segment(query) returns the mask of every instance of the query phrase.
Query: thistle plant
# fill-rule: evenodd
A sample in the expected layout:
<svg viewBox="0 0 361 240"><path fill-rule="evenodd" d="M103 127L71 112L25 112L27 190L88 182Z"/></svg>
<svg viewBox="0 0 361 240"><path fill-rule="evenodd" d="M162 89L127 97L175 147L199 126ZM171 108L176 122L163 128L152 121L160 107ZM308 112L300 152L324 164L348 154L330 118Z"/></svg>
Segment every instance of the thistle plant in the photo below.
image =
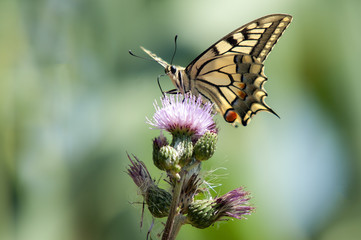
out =
<svg viewBox="0 0 361 240"><path fill-rule="evenodd" d="M175 239L182 225L188 224L201 229L211 226L216 222L230 218L241 219L250 214L254 208L249 205L250 194L241 187L231 191L222 196L213 198L209 196L201 200L201 196L206 196L207 186L201 176L201 164L211 158L214 153L218 137L218 130L213 119L212 103L203 103L201 98L187 94L161 98L161 107L156 101L154 105L156 111L152 119L147 119L147 123L151 125L153 129L161 129L160 135L153 140L153 151L152 158L155 166L166 173L167 177L166 181L169 185L169 189L161 189L152 178L144 163L134 156L128 156L131 163L128 169L128 173L138 187L151 215L156 218L167 217L163 233L162 240ZM163 134L163 130L169 132L172 138L170 143Z"/></svg>

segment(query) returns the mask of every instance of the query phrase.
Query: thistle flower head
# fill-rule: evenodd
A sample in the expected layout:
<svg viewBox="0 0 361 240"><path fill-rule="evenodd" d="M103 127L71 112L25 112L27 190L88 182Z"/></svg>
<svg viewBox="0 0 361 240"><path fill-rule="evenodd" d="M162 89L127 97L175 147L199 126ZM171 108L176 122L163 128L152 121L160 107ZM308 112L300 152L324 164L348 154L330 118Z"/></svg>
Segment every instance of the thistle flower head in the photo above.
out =
<svg viewBox="0 0 361 240"><path fill-rule="evenodd" d="M150 186L155 184L151 177L151 176L144 163L137 158L137 157L133 155L133 156L136 160L132 160L128 153L128 157L131 163L131 164L127 170L128 170L128 174L133 180L140 190L142 195L145 196L147 190Z"/></svg>
<svg viewBox="0 0 361 240"><path fill-rule="evenodd" d="M203 103L201 97L196 97L189 94L182 95L178 94L170 97L166 96L161 99L161 108L156 101L154 105L156 112L151 120L147 118L147 123L157 129L163 129L173 134L174 135L178 133L189 135L203 135L208 130L213 132L217 132L215 123L213 120L214 113L212 113L212 104L208 102Z"/></svg>
<svg viewBox="0 0 361 240"><path fill-rule="evenodd" d="M231 217L235 218L240 219L245 215L249 215L254 208L248 205L249 193L245 191L240 187L220 197L218 197L212 200L196 200L189 206L187 218L189 223L195 227L200 228L206 228L210 226L217 221L219 221L226 217Z"/></svg>
<svg viewBox="0 0 361 240"><path fill-rule="evenodd" d="M217 203L216 207L218 211L218 219L224 217L231 217L235 218L240 219L244 216L242 215L247 215L251 214L251 213L254 208L248 205L248 202L250 198L249 196L249 192L245 191L244 191L242 187L233 190L222 196L215 199L216 204Z"/></svg>
<svg viewBox="0 0 361 240"><path fill-rule="evenodd" d="M134 182L139 188L142 194L150 212L153 216L159 218L164 217L168 215L172 199L172 195L165 190L158 187L152 179L144 163L134 156L135 160L134 160L128 155L129 161L130 159L131 164L128 169L128 174L130 175Z"/></svg>

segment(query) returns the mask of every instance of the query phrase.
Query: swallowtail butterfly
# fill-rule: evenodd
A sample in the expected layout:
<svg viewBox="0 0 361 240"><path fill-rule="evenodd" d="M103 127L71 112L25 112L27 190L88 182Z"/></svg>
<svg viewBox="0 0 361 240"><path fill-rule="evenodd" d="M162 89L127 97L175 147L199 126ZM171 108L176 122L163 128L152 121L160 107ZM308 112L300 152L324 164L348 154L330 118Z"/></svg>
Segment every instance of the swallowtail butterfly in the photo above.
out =
<svg viewBox="0 0 361 240"><path fill-rule="evenodd" d="M190 92L194 95L201 95L205 101L207 100L213 102L218 112L223 115L224 119L228 122L233 124L240 123L246 126L253 115L260 111L268 111L278 116L264 101L267 94L263 86L267 78L264 74L264 67L263 63L275 44L292 20L292 16L283 14L275 14L262 17L244 25L230 33L211 46L191 62L186 68L169 64L148 50L142 47L143 50L156 61L165 68L165 72L170 78L177 89L177 91L183 94Z"/></svg>

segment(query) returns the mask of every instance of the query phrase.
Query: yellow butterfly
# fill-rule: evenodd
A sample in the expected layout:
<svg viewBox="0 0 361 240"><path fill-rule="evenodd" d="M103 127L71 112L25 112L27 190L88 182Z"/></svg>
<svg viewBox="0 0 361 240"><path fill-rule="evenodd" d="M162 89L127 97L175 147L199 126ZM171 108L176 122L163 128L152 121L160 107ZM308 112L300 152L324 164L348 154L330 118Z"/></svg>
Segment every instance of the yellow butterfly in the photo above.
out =
<svg viewBox="0 0 361 240"><path fill-rule="evenodd" d="M275 14L262 17L247 24L235 30L224 37L206 50L189 64L186 68L169 64L145 48L141 47L145 52L161 65L165 68L165 72L170 78L179 92L183 94L189 92L197 96L200 94L204 99L214 103L217 110L223 116L226 121L235 125L236 122L241 123L246 126L253 115L260 111L268 111L278 116L264 101L267 94L263 87L264 83L267 79L263 71L264 67L263 63L277 41L292 20L292 16L284 14Z"/></svg>

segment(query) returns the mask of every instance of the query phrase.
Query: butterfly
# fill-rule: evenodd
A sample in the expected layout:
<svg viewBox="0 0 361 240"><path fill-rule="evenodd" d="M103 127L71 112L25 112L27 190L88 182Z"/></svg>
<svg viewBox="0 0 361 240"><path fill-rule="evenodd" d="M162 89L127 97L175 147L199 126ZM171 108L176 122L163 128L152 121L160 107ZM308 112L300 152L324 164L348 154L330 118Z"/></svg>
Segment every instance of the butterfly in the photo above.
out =
<svg viewBox="0 0 361 240"><path fill-rule="evenodd" d="M292 16L284 14L274 14L262 17L244 25L230 33L211 46L196 58L185 68L180 66L176 66L168 63L145 48L141 47L144 51L165 69L165 73L169 76L176 88L177 92L184 94L189 92L196 96L201 95L205 101L209 101L213 103L217 111L223 116L226 121L236 126L236 122L246 126L254 115L260 111L266 111L277 115L265 102L265 98L267 94L263 86L267 78L264 74L264 67L263 63L275 44L292 20Z"/></svg>

